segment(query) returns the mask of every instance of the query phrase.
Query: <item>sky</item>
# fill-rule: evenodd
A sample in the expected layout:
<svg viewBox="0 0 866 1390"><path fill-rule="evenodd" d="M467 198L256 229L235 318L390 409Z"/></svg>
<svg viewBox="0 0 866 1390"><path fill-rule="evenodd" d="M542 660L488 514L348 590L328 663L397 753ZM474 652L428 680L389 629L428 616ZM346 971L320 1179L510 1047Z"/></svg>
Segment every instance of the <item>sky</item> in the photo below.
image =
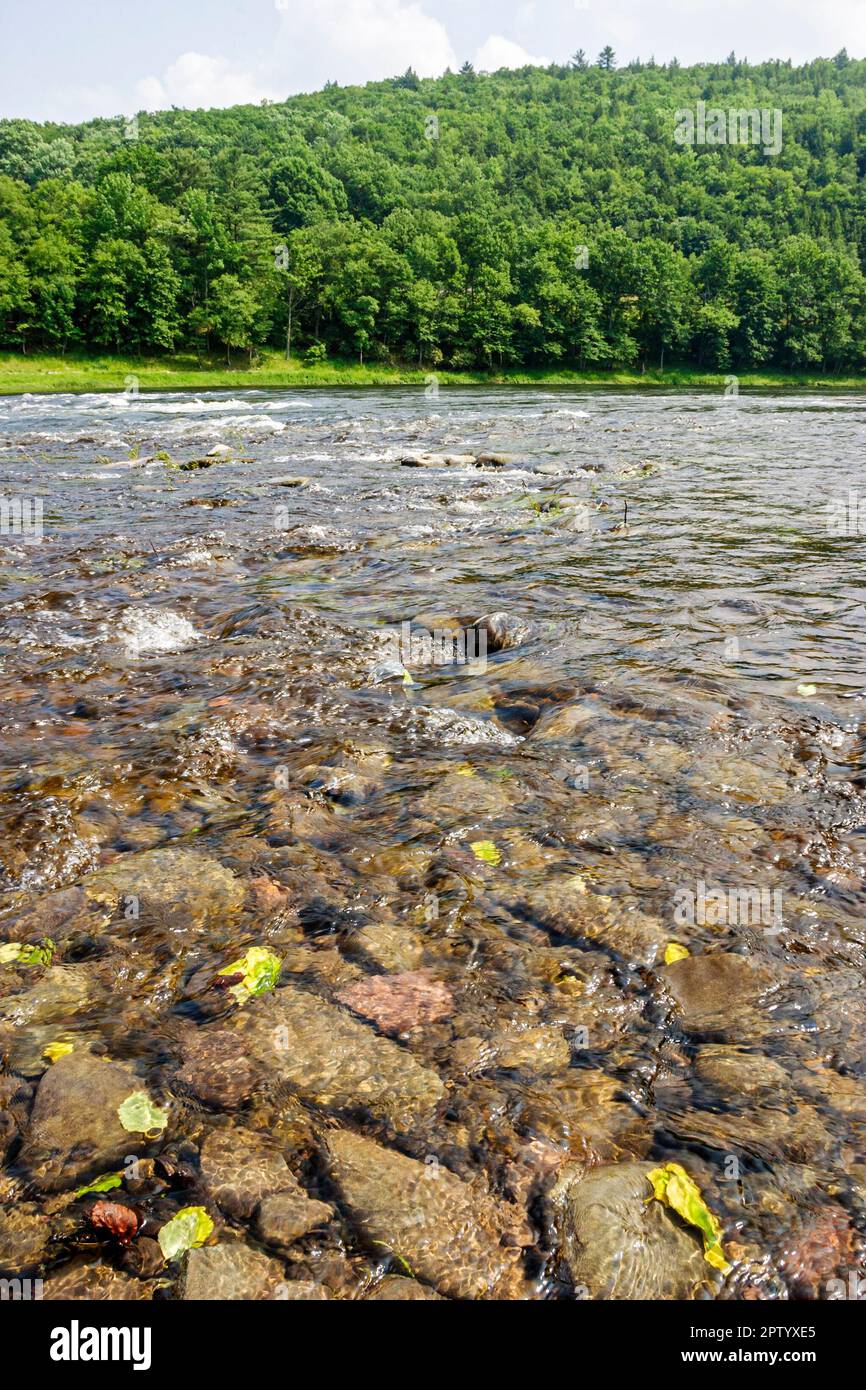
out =
<svg viewBox="0 0 866 1390"><path fill-rule="evenodd" d="M799 62L847 49L852 57L866 57L866 0L25 0L0 0L0 116L71 122L172 107L228 106L318 89L328 80L351 85L393 76L411 66L422 76L434 76L469 59L480 71L567 59L579 47L593 57L609 43L622 63L636 57L687 62L722 59L732 50L751 61L787 57Z"/></svg>

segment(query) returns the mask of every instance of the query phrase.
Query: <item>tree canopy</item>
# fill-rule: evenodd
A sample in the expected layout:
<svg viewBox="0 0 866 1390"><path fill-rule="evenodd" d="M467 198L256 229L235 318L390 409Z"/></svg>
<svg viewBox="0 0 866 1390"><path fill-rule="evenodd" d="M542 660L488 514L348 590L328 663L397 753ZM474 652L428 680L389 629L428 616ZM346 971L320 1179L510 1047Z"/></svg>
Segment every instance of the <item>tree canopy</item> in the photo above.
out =
<svg viewBox="0 0 866 1390"><path fill-rule="evenodd" d="M296 350L457 368L511 365L611 366L687 362L718 368L861 369L866 365L866 64L842 53L798 67L782 61L750 65L731 54L724 63L686 67L637 61L621 69L609 47L592 63L580 49L567 64L485 74L465 65L432 81L413 72L361 88L336 86L278 103L204 111L175 110L68 126L0 120L0 342L4 347L165 352L197 345L230 351L290 343ZM781 110L784 134L777 154L763 143L677 144L675 112L698 104L724 111Z"/></svg>

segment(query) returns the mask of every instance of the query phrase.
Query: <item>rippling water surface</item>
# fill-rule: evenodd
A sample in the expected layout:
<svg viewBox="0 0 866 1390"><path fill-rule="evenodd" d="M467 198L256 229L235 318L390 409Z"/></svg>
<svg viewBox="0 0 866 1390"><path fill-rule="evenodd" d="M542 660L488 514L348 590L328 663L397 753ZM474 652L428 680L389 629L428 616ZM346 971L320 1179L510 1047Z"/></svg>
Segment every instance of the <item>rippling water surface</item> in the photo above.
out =
<svg viewBox="0 0 866 1390"><path fill-rule="evenodd" d="M0 624L2 939L56 944L51 966L0 965L0 1100L8 1106L0 1194L6 1221L30 1219L30 1257L0 1223L0 1264L48 1273L81 1298L114 1279L125 1296L178 1296L176 1272L133 1253L185 1201L210 1204L219 1242L267 1256L270 1272L338 1297L365 1297L400 1278L454 1297L827 1297L862 1264L866 1188L866 840L866 566L863 534L833 532L827 506L866 493L866 397L443 390L437 398L411 391L0 398L0 496L43 501L42 535L2 535ZM125 1066L171 1114L162 1138L147 1145L148 1179L126 1185L142 1234L126 1248L97 1231L61 1174L119 1166L104 1135L70 1165L33 1138L32 1097L56 1040ZM298 1239L274 1241L249 1203L217 1202L207 1142L277 1135L294 1175L331 1213ZM722 1280L672 1215L629 1251L630 1196L613 1188L587 1216L586 1178L672 1161L685 1167L722 1223L730 1273ZM435 1234L452 1174L482 1203L468 1222L510 1253L507 1280L484 1241L454 1279L441 1273ZM238 1008L212 976L254 944L271 948L283 963L277 992ZM486 661L431 663L423 632L460 631L493 614ZM414 1158L431 1180L408 1202L421 1224L404 1229L405 1174L386 1168L392 1154ZM274 1022L307 1063L271 1059L259 1038ZM342 1152L352 1135L378 1143L387 1157ZM330 1032L329 1019L352 1020L346 1037ZM381 999L370 980L394 975ZM672 942L690 954L667 966Z"/></svg>

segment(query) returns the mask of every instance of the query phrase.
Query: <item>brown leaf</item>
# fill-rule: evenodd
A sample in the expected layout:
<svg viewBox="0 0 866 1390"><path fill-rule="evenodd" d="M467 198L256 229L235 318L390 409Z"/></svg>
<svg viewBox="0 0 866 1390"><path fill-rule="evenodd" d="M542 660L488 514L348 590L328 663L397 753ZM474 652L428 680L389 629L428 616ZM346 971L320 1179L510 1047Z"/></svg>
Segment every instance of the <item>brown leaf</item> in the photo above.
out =
<svg viewBox="0 0 866 1390"><path fill-rule="evenodd" d="M139 1218L134 1210L120 1203L103 1200L96 1202L89 1212L89 1220L94 1227L106 1229L117 1238L122 1246L128 1245L137 1233L139 1225Z"/></svg>

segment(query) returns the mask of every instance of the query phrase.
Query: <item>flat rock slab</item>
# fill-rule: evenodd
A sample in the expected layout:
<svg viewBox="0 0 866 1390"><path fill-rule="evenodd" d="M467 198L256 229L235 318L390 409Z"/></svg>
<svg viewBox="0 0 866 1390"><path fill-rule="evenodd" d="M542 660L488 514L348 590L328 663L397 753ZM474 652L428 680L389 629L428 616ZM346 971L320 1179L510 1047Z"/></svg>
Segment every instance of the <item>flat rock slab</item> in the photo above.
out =
<svg viewBox="0 0 866 1390"><path fill-rule="evenodd" d="M238 911L246 898L244 884L227 868L209 857L185 849L155 849L121 857L118 861L85 877L80 885L90 900L116 907L124 900L136 897L142 915L153 913L163 916L179 927L200 926Z"/></svg>
<svg viewBox="0 0 866 1390"><path fill-rule="evenodd" d="M771 1030L772 1023L762 1003L776 982L770 969L746 956L728 952L714 952L680 960L660 970L659 975L674 1003L677 1023L687 1032L735 1042L757 1037Z"/></svg>
<svg viewBox="0 0 866 1390"><path fill-rule="evenodd" d="M122 1065L77 1050L54 1063L40 1080L23 1145L18 1160L41 1190L56 1191L74 1187L106 1171L121 1167L126 1155L139 1151L143 1138L124 1129L117 1113L122 1102L135 1092L146 1089L138 1077Z"/></svg>
<svg viewBox="0 0 866 1390"><path fill-rule="evenodd" d="M338 994L339 1001L357 1013L373 1021L382 1032L397 1036L408 1033L414 1027L438 1020L449 1015L453 1009L453 998L448 988L425 971L405 971L394 974L365 977Z"/></svg>
<svg viewBox="0 0 866 1390"><path fill-rule="evenodd" d="M470 1186L439 1164L427 1165L346 1130L328 1135L332 1171L344 1202L365 1235L381 1253L389 1252L409 1265L414 1273L448 1297L463 1299L514 1299L522 1296L523 1283L517 1264L520 1252L502 1242L521 1221L523 1215Z"/></svg>
<svg viewBox="0 0 866 1390"><path fill-rule="evenodd" d="M287 1281L282 1263L239 1243L201 1247L188 1252L178 1287L179 1298L188 1301L218 1300L247 1301L280 1298Z"/></svg>
<svg viewBox="0 0 866 1390"><path fill-rule="evenodd" d="M410 1127L422 1114L430 1113L445 1093L441 1078L390 1039L377 1036L371 1029L340 1008L312 994L292 988L283 988L251 1005L239 1017L236 1026L251 1056L305 1099L333 1109L363 1110L400 1128Z"/></svg>
<svg viewBox="0 0 866 1390"><path fill-rule="evenodd" d="M559 1209L561 1221L561 1248L576 1288L586 1289L591 1299L636 1300L691 1299L703 1288L713 1288L711 1268L704 1259L700 1235L691 1231L658 1201L646 1201L652 1191L647 1175L656 1165L652 1163L622 1163L595 1168L584 1176L584 1169L570 1167L563 1172L552 1195L553 1205Z"/></svg>

